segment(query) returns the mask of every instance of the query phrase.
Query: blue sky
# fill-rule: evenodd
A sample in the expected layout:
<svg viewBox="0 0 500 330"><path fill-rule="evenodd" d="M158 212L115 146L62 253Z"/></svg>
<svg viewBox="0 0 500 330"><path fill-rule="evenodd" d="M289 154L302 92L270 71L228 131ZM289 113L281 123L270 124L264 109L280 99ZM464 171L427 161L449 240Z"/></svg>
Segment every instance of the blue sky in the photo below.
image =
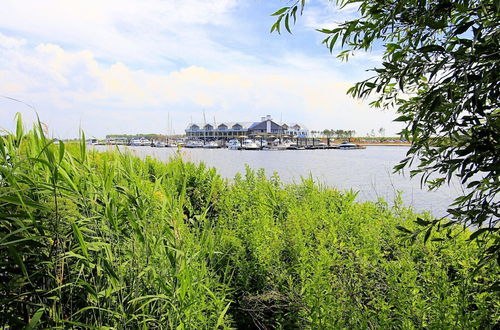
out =
<svg viewBox="0 0 500 330"><path fill-rule="evenodd" d="M321 43L323 37L315 28L332 26L356 15L356 8L350 7L340 10L325 0L311 0L293 30L293 35L268 33L275 19L269 14L286 5L288 1L240 0L43 0L3 0L0 15L0 95L16 98L34 106L43 122L48 125L52 135L62 138L77 136L79 126L90 136L102 137L110 133L167 133L169 115L175 132L181 133L190 120L203 121L204 110L208 121L254 121L267 114L287 122L301 122L311 129L354 129L361 135L384 126L388 134L396 133L400 127L392 121L395 113L368 108L368 101L355 100L344 94L353 83L370 75L366 70L377 66L382 57L376 52L358 54L347 63L339 62ZM21 112L28 121L34 119L34 111L22 104L0 97L0 128L12 129L14 113Z"/></svg>

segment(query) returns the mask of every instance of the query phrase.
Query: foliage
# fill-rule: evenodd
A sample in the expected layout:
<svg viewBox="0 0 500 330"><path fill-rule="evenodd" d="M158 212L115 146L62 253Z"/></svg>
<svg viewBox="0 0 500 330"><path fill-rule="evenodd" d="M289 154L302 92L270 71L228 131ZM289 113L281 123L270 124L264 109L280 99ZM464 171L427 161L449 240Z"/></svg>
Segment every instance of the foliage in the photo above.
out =
<svg viewBox="0 0 500 330"><path fill-rule="evenodd" d="M499 294L483 290L499 276L498 269L485 267L472 274L481 250L466 242L471 235L452 226L428 243L409 244L396 227L414 230L419 222L432 220L428 215L417 216L397 202L392 208L383 201L360 203L354 201L356 194L322 187L307 178L297 184L284 185L276 175L268 179L262 170L256 173L250 169L231 183L223 180L211 169L185 162L178 157L165 164L149 158L144 160L117 151L104 153L87 150L84 135L78 145L46 139L40 127L25 133L19 117L17 132L0 137L0 328L173 328L182 329L247 327L272 328L491 328L500 321ZM454 241L443 240L445 234L458 236Z"/></svg>
<svg viewBox="0 0 500 330"><path fill-rule="evenodd" d="M164 135L152 133L147 133L149 134L110 134L106 135L107 140L108 139L115 138L125 138L129 139L136 138L141 138L143 137L150 140L158 140L163 139L166 137Z"/></svg>
<svg viewBox="0 0 500 330"><path fill-rule="evenodd" d="M336 130L332 129L325 129L322 131L310 131L313 136L317 134L327 137L345 138L351 138L355 136L356 132L355 130L346 130L340 129Z"/></svg>
<svg viewBox="0 0 500 330"><path fill-rule="evenodd" d="M166 165L150 160L142 161L127 154L112 153L100 154L86 150L84 136L79 145L65 145L62 141L48 140L39 128L24 135L20 119L16 133L0 138L0 327L20 328L25 325L47 328L59 327L176 328L195 328L227 326L229 321L225 315L228 304L228 289L207 265L214 247L210 241L196 234L192 227L203 226L202 222L187 216L186 210L194 209L200 219L214 203L211 199L216 198L215 189L220 190L221 180L215 173L177 159ZM208 238L211 228L207 227L204 231Z"/></svg>
<svg viewBox="0 0 500 330"><path fill-rule="evenodd" d="M394 120L407 124L401 134L413 144L407 155L395 169L411 168L411 176L421 175L421 180L433 190L457 176L466 188L462 196L458 197L448 210L454 223L480 228L473 237L480 244L483 238L490 235L496 239L492 246L484 245L486 263L495 258L500 262L499 208L500 136L500 51L500 2L489 0L383 0L335 0L338 7L357 6L359 14L357 18L341 23L335 28L317 30L327 35L323 42L332 53L339 43L343 49L337 56L346 61L355 51L382 48L384 53L382 66L373 69L375 76L357 84L348 91L355 97L366 97L373 93L378 95L372 106L386 108L395 108L400 116ZM304 9L305 1L300 0L274 13L278 18L271 32L280 28L275 26L296 18L296 13ZM437 221L423 227L438 227L443 222Z"/></svg>

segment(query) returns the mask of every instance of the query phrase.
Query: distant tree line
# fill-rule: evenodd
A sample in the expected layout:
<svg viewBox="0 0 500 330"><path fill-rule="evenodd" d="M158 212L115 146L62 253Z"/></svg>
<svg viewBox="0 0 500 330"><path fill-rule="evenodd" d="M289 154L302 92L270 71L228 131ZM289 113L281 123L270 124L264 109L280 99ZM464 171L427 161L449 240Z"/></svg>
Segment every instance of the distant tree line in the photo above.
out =
<svg viewBox="0 0 500 330"><path fill-rule="evenodd" d="M346 130L340 129L336 130L332 129L325 129L322 131L318 131L314 130L310 131L311 135L314 137L319 137L336 138L340 139L341 138L351 138L355 136L356 132L355 130Z"/></svg>
<svg viewBox="0 0 500 330"><path fill-rule="evenodd" d="M126 138L128 139L139 138L143 137L148 139L151 140L155 140L164 139L167 137L164 135L159 134L155 134L149 133L151 134L132 134L134 135L128 134L110 134L106 135L106 139L119 138Z"/></svg>

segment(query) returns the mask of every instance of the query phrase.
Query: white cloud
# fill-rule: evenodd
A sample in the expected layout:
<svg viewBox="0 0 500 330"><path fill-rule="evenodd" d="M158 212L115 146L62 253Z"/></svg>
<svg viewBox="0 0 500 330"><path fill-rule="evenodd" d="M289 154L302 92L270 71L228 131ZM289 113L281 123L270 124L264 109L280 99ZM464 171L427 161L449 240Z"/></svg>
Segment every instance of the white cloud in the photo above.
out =
<svg viewBox="0 0 500 330"><path fill-rule="evenodd" d="M236 0L146 0L142 1L132 0L88 0L84 1L74 0L4 0L0 13L0 28L26 35L45 42L68 45L72 47L91 49L96 56L113 61L144 63L166 65L185 58L196 58L200 49L212 60L226 51L216 43L210 41L208 28L212 26L225 26L231 21L230 13L237 5Z"/></svg>
<svg viewBox="0 0 500 330"><path fill-rule="evenodd" d="M319 0L315 1L312 1L306 5L306 9L304 12L304 25L309 28L316 29L326 28L327 29L332 29L345 21L357 18L359 15L357 12L359 5L355 3L349 4L341 8L335 4L335 1L325 0Z"/></svg>
<svg viewBox="0 0 500 330"><path fill-rule="evenodd" d="M321 55L313 55L299 47L288 51L285 46L278 46L270 50L260 44L265 37L255 34L252 18L232 15L242 5L236 0L109 0L105 1L49 0L4 0L0 14L0 32L0 47L0 94L16 97L36 106L41 117L61 136L75 136L80 124L92 135L102 135L112 132L165 131L167 112L172 115L177 132L191 119L200 120L204 108L209 118L214 116L219 120L257 120L260 115L271 114L289 121L303 122L312 129L333 128L354 128L361 131L384 125L389 131L388 118L345 95L346 88L359 77L359 70L344 67L324 49L318 47ZM0 128L10 125L15 111L23 111L22 105L0 100ZM305 21L327 23L334 13L314 5L305 12ZM272 44L286 45L270 37ZM362 61L379 59L359 56ZM344 13L350 15L355 12L349 7ZM254 24L266 25L262 21Z"/></svg>
<svg viewBox="0 0 500 330"><path fill-rule="evenodd" d="M0 34L0 48L8 49L17 48L18 48L25 45L26 44L26 40L22 39L18 39L9 37L1 33Z"/></svg>
<svg viewBox="0 0 500 330"><path fill-rule="evenodd" d="M90 51L67 51L58 45L42 44L32 49L26 46L14 50L0 51L0 89L2 94L8 94L35 104L41 116L61 135L75 135L81 122L94 136L115 131L165 130L167 111L176 119L175 126L177 131L182 130L191 115L198 119L204 109L210 117L214 115L220 120L257 120L260 115L271 113L276 117L283 115L284 120L304 122L309 127L318 129L327 126L356 129L361 132L382 126L388 121L388 116L369 109L366 104L355 101L344 93L352 83L339 79L333 71L329 71L300 55L292 54L287 57L287 62L293 63L285 69L270 66L244 67L230 72L216 71L193 65L166 73L153 73L131 68L120 62L108 65L100 64ZM0 112L11 115L10 103L0 102ZM7 126L12 117L2 115L0 126ZM16 77L12 81L7 77Z"/></svg>

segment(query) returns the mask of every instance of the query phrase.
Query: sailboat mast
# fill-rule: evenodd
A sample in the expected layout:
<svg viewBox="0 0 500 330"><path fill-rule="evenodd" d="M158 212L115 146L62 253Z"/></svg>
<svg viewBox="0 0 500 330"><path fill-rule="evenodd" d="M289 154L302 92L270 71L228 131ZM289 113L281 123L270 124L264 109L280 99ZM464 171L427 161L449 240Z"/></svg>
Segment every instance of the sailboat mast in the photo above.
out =
<svg viewBox="0 0 500 330"><path fill-rule="evenodd" d="M205 145L206 137L206 123L207 125L206 121L205 110L203 110L204 126L203 130L204 132L204 143Z"/></svg>

